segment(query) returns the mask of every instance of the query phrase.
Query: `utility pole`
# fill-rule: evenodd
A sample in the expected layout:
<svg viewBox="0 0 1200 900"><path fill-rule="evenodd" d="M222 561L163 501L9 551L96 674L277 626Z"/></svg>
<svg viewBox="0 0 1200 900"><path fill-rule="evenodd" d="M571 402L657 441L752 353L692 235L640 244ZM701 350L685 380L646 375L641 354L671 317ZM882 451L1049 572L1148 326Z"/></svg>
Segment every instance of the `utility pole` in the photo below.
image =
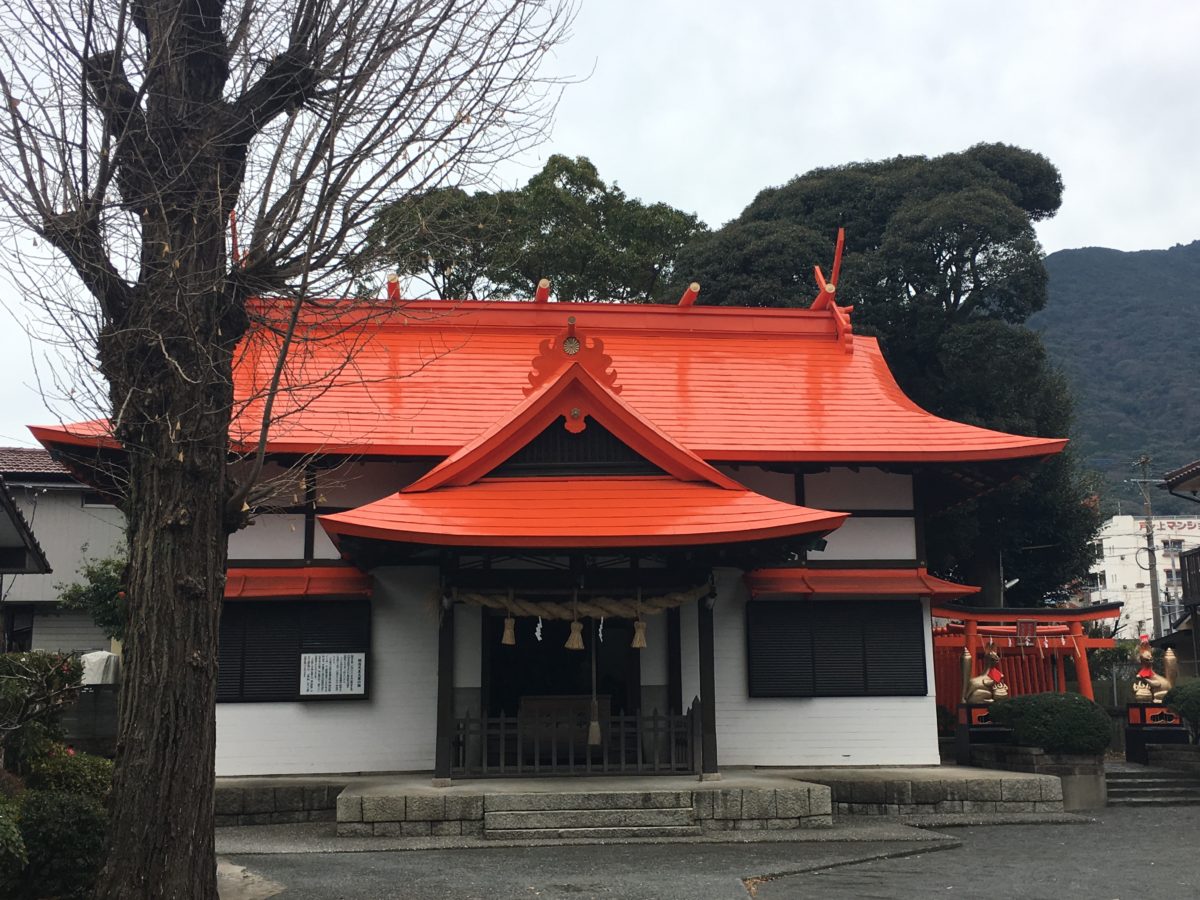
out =
<svg viewBox="0 0 1200 900"><path fill-rule="evenodd" d="M1149 477L1149 469L1152 459L1148 456L1143 454L1135 464L1142 472L1142 478L1131 479L1138 486L1143 496L1149 571L1149 582L1150 588L1154 639L1163 635L1154 528L1152 514L1152 503L1149 489L1151 484L1157 484L1158 480Z"/></svg>

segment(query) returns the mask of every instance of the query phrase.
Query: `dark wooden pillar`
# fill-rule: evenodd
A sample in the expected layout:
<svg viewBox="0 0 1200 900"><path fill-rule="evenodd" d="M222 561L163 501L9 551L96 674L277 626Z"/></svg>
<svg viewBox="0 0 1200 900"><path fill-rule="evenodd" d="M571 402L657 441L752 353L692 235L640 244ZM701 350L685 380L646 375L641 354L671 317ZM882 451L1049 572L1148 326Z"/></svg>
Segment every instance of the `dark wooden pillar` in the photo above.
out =
<svg viewBox="0 0 1200 900"><path fill-rule="evenodd" d="M454 660L454 606L443 607L439 627L438 652L437 707L434 784L448 783L451 775L453 730L454 726L454 689L453 682Z"/></svg>
<svg viewBox="0 0 1200 900"><path fill-rule="evenodd" d="M708 598L698 600L698 643L701 713L702 779L714 776L718 773L715 696L714 639L713 611Z"/></svg>
<svg viewBox="0 0 1200 900"><path fill-rule="evenodd" d="M667 634L668 694L668 708L671 713L678 714L684 713L682 687L682 664L680 610L676 607L667 610L666 615Z"/></svg>

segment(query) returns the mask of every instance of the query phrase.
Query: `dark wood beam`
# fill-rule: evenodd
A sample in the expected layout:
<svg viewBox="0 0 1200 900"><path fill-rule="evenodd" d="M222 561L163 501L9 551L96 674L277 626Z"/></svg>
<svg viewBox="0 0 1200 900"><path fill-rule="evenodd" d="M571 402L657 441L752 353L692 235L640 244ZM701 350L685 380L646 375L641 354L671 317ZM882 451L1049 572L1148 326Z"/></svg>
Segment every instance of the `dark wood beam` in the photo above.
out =
<svg viewBox="0 0 1200 900"><path fill-rule="evenodd" d="M715 657L713 611L706 597L698 602L698 639L701 715L702 779L714 777L718 772L715 697Z"/></svg>
<svg viewBox="0 0 1200 900"><path fill-rule="evenodd" d="M684 711L682 689L682 667L680 609L677 607L666 610L668 673L668 708L671 713L680 714Z"/></svg>
<svg viewBox="0 0 1200 900"><path fill-rule="evenodd" d="M438 648L437 709L434 783L440 785L448 783L451 777L452 755L452 743L454 727L454 692L453 681L454 659L454 610L452 606L442 608L439 627Z"/></svg>

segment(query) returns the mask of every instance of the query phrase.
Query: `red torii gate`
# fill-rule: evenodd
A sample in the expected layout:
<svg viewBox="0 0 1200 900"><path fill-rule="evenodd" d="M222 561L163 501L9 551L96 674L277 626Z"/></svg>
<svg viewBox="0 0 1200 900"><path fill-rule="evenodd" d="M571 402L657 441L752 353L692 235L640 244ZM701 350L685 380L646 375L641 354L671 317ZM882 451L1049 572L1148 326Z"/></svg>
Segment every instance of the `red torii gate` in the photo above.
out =
<svg viewBox="0 0 1200 900"><path fill-rule="evenodd" d="M952 604L934 605L931 609L932 618L951 620L946 624L934 627L933 634L936 698L938 704L953 712L961 702L962 686L961 662L964 646L973 656L973 673L978 672L984 647L994 643L1001 658L1000 666L1011 695L1054 691L1066 692L1065 660L1072 658L1081 695L1094 700L1086 650L1115 648L1115 639L1086 636L1083 630L1083 622L1118 618L1123 604L1118 602L1078 608L975 608Z"/></svg>

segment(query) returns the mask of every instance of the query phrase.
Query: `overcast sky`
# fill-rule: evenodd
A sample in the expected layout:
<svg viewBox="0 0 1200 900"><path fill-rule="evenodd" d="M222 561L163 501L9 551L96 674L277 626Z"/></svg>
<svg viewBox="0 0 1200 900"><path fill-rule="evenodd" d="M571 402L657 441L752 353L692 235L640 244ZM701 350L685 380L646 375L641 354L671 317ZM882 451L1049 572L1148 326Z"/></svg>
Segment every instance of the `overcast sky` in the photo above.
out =
<svg viewBox="0 0 1200 900"><path fill-rule="evenodd" d="M681 207L715 227L736 216L758 191L816 167L907 154L936 155L986 141L1013 143L1045 154L1061 170L1067 190L1060 213L1038 229L1047 252L1069 247L1162 248L1200 238L1196 211L1200 203L1200 4L1182 1L1146 4L1068 0L977 2L962 0L732 2L725 0L583 0L570 43L554 51L552 71L581 79L565 89L549 143L499 173L507 184L523 183L551 153L588 156L606 181L616 181L631 196ZM53 421L36 392L28 342L9 316L0 312L0 443L30 444L24 423Z"/></svg>

